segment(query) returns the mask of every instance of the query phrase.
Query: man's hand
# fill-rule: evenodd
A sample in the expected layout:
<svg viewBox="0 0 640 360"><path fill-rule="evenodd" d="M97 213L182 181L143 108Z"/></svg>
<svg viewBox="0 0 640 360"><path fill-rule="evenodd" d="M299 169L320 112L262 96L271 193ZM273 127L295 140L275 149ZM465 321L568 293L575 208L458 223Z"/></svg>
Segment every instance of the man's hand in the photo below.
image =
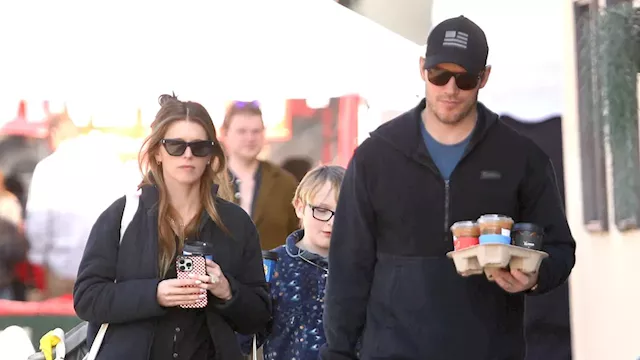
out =
<svg viewBox="0 0 640 360"><path fill-rule="evenodd" d="M497 268L488 268L487 273L493 277L493 279L501 288L510 293L516 293L526 291L532 288L537 284L538 278L538 273L527 274L515 269L510 270Z"/></svg>

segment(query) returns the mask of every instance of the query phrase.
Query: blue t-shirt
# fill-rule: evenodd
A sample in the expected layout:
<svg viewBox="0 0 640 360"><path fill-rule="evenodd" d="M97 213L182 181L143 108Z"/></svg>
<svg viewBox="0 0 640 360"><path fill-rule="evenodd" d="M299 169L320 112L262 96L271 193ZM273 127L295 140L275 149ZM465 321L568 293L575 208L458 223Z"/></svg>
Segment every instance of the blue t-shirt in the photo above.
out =
<svg viewBox="0 0 640 360"><path fill-rule="evenodd" d="M449 180L451 174L461 159L470 140L471 135L459 143L450 145L440 143L431 136L422 122L421 123L421 131L427 149L436 166L445 180Z"/></svg>

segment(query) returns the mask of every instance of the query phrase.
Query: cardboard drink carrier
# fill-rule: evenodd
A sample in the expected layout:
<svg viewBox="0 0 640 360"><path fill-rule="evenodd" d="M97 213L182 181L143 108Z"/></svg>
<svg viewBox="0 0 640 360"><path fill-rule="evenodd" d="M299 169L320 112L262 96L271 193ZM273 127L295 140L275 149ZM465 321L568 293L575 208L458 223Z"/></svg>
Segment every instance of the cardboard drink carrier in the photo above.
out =
<svg viewBox="0 0 640 360"><path fill-rule="evenodd" d="M533 250L511 245L501 244L481 244L460 250L447 253L447 257L453 259L457 272L463 276L482 274L486 268L505 268L516 269L528 274L537 272L543 259L549 256L547 253L541 251ZM487 279L492 280L488 273Z"/></svg>
<svg viewBox="0 0 640 360"><path fill-rule="evenodd" d="M485 273L489 280L493 280L491 275L486 270L490 268L506 268L515 269L528 274L537 272L544 258L548 257L547 253L537 250L541 248L543 232L541 227L531 224L517 224L513 232L514 222L510 217L496 214L491 214L480 217L476 222L470 221L461 221L453 224L451 228L455 250L447 253L447 257L453 259L457 272L463 277ZM536 249L515 245L523 243L522 238L534 240ZM529 247L534 245L524 241ZM512 237L518 240L513 242Z"/></svg>

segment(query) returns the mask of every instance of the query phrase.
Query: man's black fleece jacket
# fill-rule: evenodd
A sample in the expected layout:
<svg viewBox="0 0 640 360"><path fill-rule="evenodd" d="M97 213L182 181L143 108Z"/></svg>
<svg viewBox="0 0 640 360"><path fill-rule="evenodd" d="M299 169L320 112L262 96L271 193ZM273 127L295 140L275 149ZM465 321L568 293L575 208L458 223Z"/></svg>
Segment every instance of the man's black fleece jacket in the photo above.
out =
<svg viewBox="0 0 640 360"><path fill-rule="evenodd" d="M473 220L484 214L505 214L520 222L530 222L543 226L545 231L543 251L549 254L540 267L537 289L531 295L547 292L565 282L575 263L575 242L569 229L556 182L556 175L548 157L537 145L502 122L496 115L478 103L478 120L465 153L448 180L444 180L428 153L420 132L421 113L425 106L424 99L417 107L378 128L356 151L347 170L338 202L330 250L330 266L325 305L324 322L327 344L321 351L321 360L356 359L355 346L361 338L360 359L497 360L523 359L525 350L523 328L524 293L509 294L483 275L464 278L458 275L452 261L445 254L453 249L449 226L456 221Z"/></svg>

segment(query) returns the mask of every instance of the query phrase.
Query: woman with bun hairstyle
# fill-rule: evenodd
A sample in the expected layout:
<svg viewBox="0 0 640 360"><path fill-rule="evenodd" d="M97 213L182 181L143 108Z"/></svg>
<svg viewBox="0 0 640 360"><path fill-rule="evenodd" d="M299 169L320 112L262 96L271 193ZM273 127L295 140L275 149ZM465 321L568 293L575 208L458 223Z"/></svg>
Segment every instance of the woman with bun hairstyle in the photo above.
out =
<svg viewBox="0 0 640 360"><path fill-rule="evenodd" d="M243 359L234 333L251 334L264 327L269 320L271 307L264 276L259 238L255 226L245 211L228 200L231 193L226 174L225 157L217 138L212 120L205 108L198 103L178 100L176 96L162 95L159 100L161 107L152 125L152 131L143 144L139 159L144 178L141 184L137 211L128 226L120 244L120 225L127 198L120 198L104 211L93 226L80 266L74 290L74 303L77 316L89 322L88 345L92 343L101 324L110 324L97 356L97 360L145 360L182 359L186 360ZM192 240L204 241L212 246L213 261L206 260L206 276L194 276L188 279L177 279L175 262L185 243ZM206 297L207 305L202 308L184 308L202 302Z"/></svg>

